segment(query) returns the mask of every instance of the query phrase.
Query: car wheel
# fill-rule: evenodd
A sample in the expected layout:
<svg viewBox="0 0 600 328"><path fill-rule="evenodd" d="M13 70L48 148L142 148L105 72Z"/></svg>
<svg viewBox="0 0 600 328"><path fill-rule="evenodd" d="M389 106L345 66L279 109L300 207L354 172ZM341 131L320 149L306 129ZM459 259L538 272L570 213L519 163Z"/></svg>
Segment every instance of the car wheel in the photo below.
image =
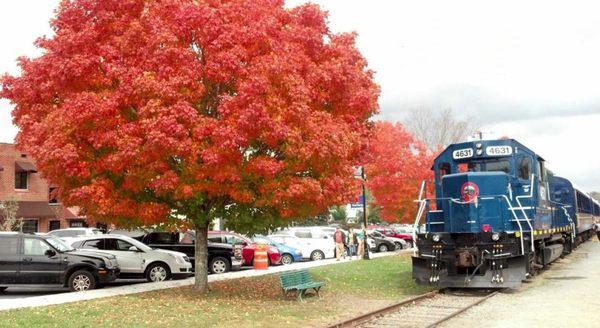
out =
<svg viewBox="0 0 600 328"><path fill-rule="evenodd" d="M84 291L94 289L96 285L96 279L92 273L88 271L84 270L78 270L69 276L68 284L71 291Z"/></svg>
<svg viewBox="0 0 600 328"><path fill-rule="evenodd" d="M313 261L323 260L325 257L324 253L323 252L319 250L316 250L311 253L310 259Z"/></svg>
<svg viewBox="0 0 600 328"><path fill-rule="evenodd" d="M159 282L164 281L170 279L170 271L167 265L166 265L162 263L154 263L149 266L146 270L146 279L150 282Z"/></svg>
<svg viewBox="0 0 600 328"><path fill-rule="evenodd" d="M294 260L291 254L284 253L286 254L282 254L281 259L281 263L285 265L293 264Z"/></svg>
<svg viewBox="0 0 600 328"><path fill-rule="evenodd" d="M215 257L210 261L209 266L210 271L214 274L225 273L230 271L230 264L228 260L226 258L222 257Z"/></svg>
<svg viewBox="0 0 600 328"><path fill-rule="evenodd" d="M399 242L395 242L396 249L399 250L403 249L402 245L403 244Z"/></svg>
<svg viewBox="0 0 600 328"><path fill-rule="evenodd" d="M378 248L378 251L381 252L387 252L389 249L387 245L385 244L380 244Z"/></svg>

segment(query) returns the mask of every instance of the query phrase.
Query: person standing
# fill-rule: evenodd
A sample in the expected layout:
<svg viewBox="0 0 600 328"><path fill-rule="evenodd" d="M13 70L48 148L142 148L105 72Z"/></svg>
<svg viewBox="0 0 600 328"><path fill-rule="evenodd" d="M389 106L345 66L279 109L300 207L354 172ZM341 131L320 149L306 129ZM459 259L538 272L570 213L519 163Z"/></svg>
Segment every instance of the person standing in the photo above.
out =
<svg viewBox="0 0 600 328"><path fill-rule="evenodd" d="M357 242L356 237L352 229L349 229L348 235L348 239L347 243L348 247L348 253L350 260L355 254Z"/></svg>
<svg viewBox="0 0 600 328"><path fill-rule="evenodd" d="M338 227L335 232L334 234L334 238L336 249L336 261L340 261L341 257L343 256L344 250L344 234Z"/></svg>
<svg viewBox="0 0 600 328"><path fill-rule="evenodd" d="M364 257L364 246L365 242L364 235L361 229L357 232L356 233L356 238L358 242L357 252L357 256L360 260L361 259Z"/></svg>

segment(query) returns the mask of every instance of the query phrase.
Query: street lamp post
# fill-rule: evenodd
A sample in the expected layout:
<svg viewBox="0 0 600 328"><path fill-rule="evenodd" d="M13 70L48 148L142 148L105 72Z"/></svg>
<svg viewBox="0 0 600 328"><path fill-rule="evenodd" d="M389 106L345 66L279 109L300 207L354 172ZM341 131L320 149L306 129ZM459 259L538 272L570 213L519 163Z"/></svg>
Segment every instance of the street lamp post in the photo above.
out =
<svg viewBox="0 0 600 328"><path fill-rule="evenodd" d="M367 230L368 224L366 192L365 181L366 183L366 177L364 169L364 166L361 167L362 189L362 196L363 216L363 220L364 230L363 228L364 238L363 244L364 250L363 254L363 259L367 260L370 259L369 250Z"/></svg>

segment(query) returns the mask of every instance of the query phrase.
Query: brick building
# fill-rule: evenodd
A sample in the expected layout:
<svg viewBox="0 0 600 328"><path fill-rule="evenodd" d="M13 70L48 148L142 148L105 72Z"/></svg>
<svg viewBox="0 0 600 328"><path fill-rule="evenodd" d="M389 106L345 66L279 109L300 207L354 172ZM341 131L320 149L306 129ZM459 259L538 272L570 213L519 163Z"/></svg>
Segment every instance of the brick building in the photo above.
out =
<svg viewBox="0 0 600 328"><path fill-rule="evenodd" d="M13 200L19 201L19 208L17 212L17 218L23 218L23 232L46 232L57 229L72 227L83 227L88 226L88 220L79 214L78 208L67 208L51 196L55 186L49 185L47 181L42 179L36 168L35 163L28 155L16 149L14 144L0 143L0 201ZM3 215L0 211L0 221Z"/></svg>

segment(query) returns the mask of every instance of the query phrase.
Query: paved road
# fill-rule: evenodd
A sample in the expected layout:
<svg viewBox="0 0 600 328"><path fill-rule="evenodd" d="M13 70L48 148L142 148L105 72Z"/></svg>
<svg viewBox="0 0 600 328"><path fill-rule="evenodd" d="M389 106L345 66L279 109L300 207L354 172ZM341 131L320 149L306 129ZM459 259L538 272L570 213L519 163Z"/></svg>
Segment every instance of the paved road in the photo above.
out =
<svg viewBox="0 0 600 328"><path fill-rule="evenodd" d="M187 279L175 280L157 283L148 283L143 280L121 280L114 282L103 288L84 292L72 293L65 288L37 286L8 288L4 293L0 294L0 310L4 310L29 307L33 307L73 302L122 295L138 293L161 289L173 288L191 285L195 282L192 277ZM214 275L209 275L209 282L235 279L265 275L278 272L314 267L338 263L343 263L344 261L338 262L334 259L295 263L291 265L271 267L267 270L258 270L244 269L223 274ZM394 255L399 252L373 253L372 258ZM412 250L404 250L399 253L407 253L412 252Z"/></svg>
<svg viewBox="0 0 600 328"><path fill-rule="evenodd" d="M595 237L591 240L580 246L576 251L552 264L549 269L534 278L531 282L516 290L500 294L454 318L441 327L467 327L471 326L486 327L600 327L600 244Z"/></svg>

